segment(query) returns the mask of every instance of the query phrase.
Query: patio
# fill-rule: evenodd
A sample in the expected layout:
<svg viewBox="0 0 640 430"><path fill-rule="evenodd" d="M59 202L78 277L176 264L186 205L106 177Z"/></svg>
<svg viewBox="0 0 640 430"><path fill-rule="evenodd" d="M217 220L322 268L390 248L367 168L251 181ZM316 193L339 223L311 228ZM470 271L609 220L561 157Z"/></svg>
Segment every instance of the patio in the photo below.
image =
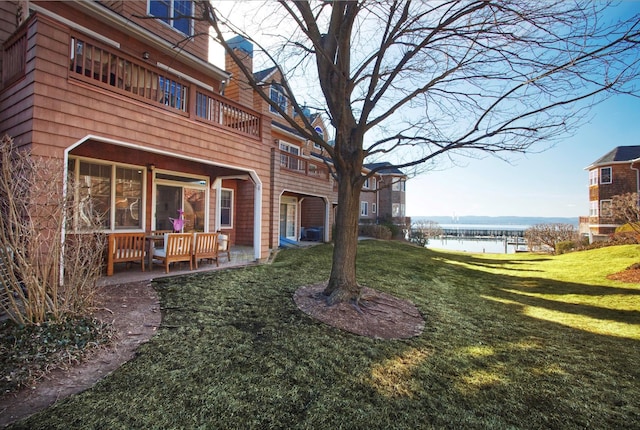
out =
<svg viewBox="0 0 640 430"><path fill-rule="evenodd" d="M133 264L121 263L116 265L113 276L103 276L98 280L97 285L102 286L116 285L155 279L164 277L190 274L250 265L256 263L254 256L253 247L247 246L231 246L231 262L222 257L218 267L214 262L208 262L202 261L198 269L189 270L189 263L173 263L171 267L170 273L166 274L162 265L156 263L150 268L145 265L145 271L142 272L139 264Z"/></svg>

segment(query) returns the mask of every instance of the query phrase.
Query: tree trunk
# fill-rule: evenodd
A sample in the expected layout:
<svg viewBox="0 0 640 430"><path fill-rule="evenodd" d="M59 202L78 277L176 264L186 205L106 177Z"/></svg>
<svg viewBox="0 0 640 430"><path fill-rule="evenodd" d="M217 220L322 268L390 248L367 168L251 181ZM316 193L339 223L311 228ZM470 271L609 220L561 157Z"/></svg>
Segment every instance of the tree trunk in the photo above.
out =
<svg viewBox="0 0 640 430"><path fill-rule="evenodd" d="M343 177L338 184L338 199L332 268L328 286L324 291L329 305L356 300L360 297L361 289L356 280L356 264L358 233L360 187L353 185L353 177Z"/></svg>

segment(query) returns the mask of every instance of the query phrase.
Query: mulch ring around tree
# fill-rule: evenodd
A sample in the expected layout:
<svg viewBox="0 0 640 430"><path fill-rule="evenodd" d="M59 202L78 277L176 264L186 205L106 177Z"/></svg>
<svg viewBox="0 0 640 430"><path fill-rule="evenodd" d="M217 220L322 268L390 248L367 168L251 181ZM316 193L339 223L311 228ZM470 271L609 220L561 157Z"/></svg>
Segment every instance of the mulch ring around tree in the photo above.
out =
<svg viewBox="0 0 640 430"><path fill-rule="evenodd" d="M414 337L421 334L425 325L424 319L417 308L413 303L367 287L362 287L362 295L358 304L352 303L341 303L330 306L326 304L326 296L322 293L327 286L327 282L300 287L294 294L294 301L300 310L315 319L332 326L352 333L377 339L401 339Z"/></svg>

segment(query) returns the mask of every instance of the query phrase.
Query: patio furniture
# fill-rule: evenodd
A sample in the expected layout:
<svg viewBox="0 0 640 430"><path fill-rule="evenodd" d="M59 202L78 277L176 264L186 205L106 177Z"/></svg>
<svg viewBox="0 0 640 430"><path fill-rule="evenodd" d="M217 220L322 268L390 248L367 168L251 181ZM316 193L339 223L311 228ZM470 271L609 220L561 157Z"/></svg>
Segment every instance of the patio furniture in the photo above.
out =
<svg viewBox="0 0 640 430"><path fill-rule="evenodd" d="M218 233L206 233L198 232L194 234L194 250L193 257L196 269L198 269L198 262L203 259L214 260L216 261L216 265L219 266L218 257Z"/></svg>
<svg viewBox="0 0 640 430"><path fill-rule="evenodd" d="M218 233L218 256L220 256L220 254L226 254L227 256L228 262L231 262L230 250L229 237L228 235L222 233Z"/></svg>
<svg viewBox="0 0 640 430"><path fill-rule="evenodd" d="M144 260L145 254L145 233L111 233L108 237L107 273L107 276L112 276L114 272L114 263L124 263L139 262L144 273L145 268Z"/></svg>
<svg viewBox="0 0 640 430"><path fill-rule="evenodd" d="M153 252L153 258L162 261L164 265L166 273L169 273L169 265L174 262L189 262L191 271L193 269L192 258L193 233L165 233L164 238L164 247L160 249L156 248Z"/></svg>

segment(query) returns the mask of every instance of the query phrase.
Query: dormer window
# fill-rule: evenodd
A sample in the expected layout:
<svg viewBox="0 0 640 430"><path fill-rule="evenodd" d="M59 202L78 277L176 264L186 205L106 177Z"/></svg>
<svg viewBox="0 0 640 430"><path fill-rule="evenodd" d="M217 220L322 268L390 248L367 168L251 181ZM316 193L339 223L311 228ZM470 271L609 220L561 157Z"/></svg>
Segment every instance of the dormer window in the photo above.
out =
<svg viewBox="0 0 640 430"><path fill-rule="evenodd" d="M192 23L193 11L193 4L191 0L149 0L149 14L155 17L184 34L189 36L193 35L193 27Z"/></svg>
<svg viewBox="0 0 640 430"><path fill-rule="evenodd" d="M282 89L279 85L272 85L270 89L270 99L276 103L282 110L286 112L287 108L287 100L285 95ZM269 106L270 112L279 113L272 105Z"/></svg>

